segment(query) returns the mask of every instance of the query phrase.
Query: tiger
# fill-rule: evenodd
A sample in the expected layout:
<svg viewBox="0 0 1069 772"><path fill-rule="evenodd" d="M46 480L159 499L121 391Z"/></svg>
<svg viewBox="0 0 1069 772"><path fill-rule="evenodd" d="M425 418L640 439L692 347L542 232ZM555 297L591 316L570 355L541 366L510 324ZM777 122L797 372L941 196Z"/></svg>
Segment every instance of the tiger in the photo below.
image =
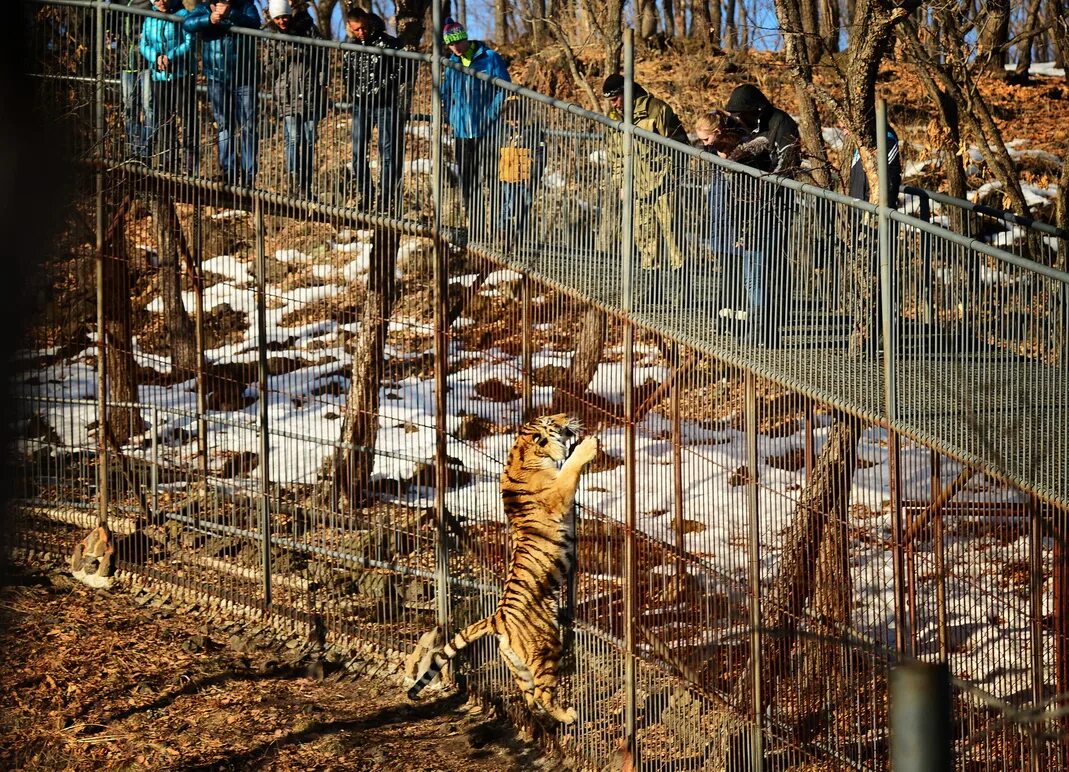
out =
<svg viewBox="0 0 1069 772"><path fill-rule="evenodd" d="M564 709L556 700L559 667L562 651L557 594L571 568L575 550L575 522L572 509L579 479L584 467L595 458L600 443L592 435L573 445L583 427L566 413L537 417L524 425L510 451L500 479L501 496L509 524L512 543L509 569L499 604L493 614L466 627L432 657L430 664L409 690L408 697L413 700L462 649L488 635L497 636L499 652L515 679L530 710L539 711L564 724L573 724L578 716L574 708Z"/></svg>

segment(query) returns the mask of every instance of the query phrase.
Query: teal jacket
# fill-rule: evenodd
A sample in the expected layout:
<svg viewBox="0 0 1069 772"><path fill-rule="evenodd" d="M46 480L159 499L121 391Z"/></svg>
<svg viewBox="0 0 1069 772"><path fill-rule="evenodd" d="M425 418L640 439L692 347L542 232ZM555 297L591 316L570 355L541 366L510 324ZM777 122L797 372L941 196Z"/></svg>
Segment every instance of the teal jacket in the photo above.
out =
<svg viewBox="0 0 1069 772"><path fill-rule="evenodd" d="M183 78L196 71L196 64L193 55L193 39L191 34L182 28L182 19L189 14L185 9L180 9L175 15L177 19L169 20L153 17L146 19L142 28L140 43L140 51L146 62L154 81L171 81ZM168 70L164 71L157 70L155 64L160 54L167 56L170 61Z"/></svg>
<svg viewBox="0 0 1069 772"><path fill-rule="evenodd" d="M441 96L445 114L456 138L467 139L482 137L492 133L505 98L505 92L492 84L452 68L446 68L441 88ZM501 56L480 41L472 41L472 45L477 46L476 52L468 69L475 72L484 72L495 78L511 82L508 71ZM453 54L448 60L459 64L462 60Z"/></svg>
<svg viewBox="0 0 1069 772"><path fill-rule="evenodd" d="M253 0L234 0L228 15L217 24L210 21L211 9L207 3L202 2L185 17L182 26L184 31L202 39L202 51L201 56L204 74L210 80L232 83L248 84L257 82L258 69L255 40L250 37L230 34L233 28L259 29L261 25L259 12Z"/></svg>

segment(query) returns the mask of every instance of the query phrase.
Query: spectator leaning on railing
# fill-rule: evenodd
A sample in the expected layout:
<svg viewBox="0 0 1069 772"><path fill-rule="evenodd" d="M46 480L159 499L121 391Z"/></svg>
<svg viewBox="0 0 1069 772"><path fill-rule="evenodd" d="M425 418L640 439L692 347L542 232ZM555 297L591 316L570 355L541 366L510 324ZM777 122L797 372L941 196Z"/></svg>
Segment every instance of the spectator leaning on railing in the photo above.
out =
<svg viewBox="0 0 1069 772"><path fill-rule="evenodd" d="M670 269L681 269L684 261L676 232L677 201L676 188L679 178L681 156L662 145L637 138L633 143L633 180L635 196L633 214L634 243L640 254L642 269L649 270L662 268L662 252L666 252ZM666 102L649 94L639 84L634 84L632 114L634 127L687 144L688 138L680 120ZM610 106L608 116L622 121L624 108L624 77L615 73L604 80L602 94ZM624 160L620 138L614 134L615 140L607 147L613 185L622 192ZM666 294L676 292L665 288Z"/></svg>
<svg viewBox="0 0 1069 772"><path fill-rule="evenodd" d="M201 3L185 19L182 29L202 39L202 63L213 113L218 129L218 156L223 175L227 182L251 187L256 175L258 142L256 122L258 75L258 67L254 40L250 37L232 34L233 27L260 29L259 11L253 0L224 0L220 2ZM240 128L240 173L237 167L234 135Z"/></svg>
<svg viewBox="0 0 1069 772"><path fill-rule="evenodd" d="M736 197L740 203L738 214L739 245L742 255L743 283L747 299L746 309L721 309L721 316L728 314L746 323L740 332L748 344L773 347L777 345L791 295L785 250L789 227L790 205L784 189L762 184L736 185ZM742 122L748 132L728 158L771 175L794 177L800 166L800 137L797 124L787 113L773 106L767 97L753 84L744 84L734 88L724 109ZM767 296L770 285L775 285L777 295L771 303Z"/></svg>
<svg viewBox="0 0 1069 772"><path fill-rule="evenodd" d="M327 57L324 48L280 41L265 46L265 75L270 81L276 109L283 119L284 131L285 160L291 194L311 199L317 124L327 113ZM319 39L320 35L306 8L296 13L288 0L270 0L268 11L271 19L263 28L278 35L304 39Z"/></svg>
<svg viewBox="0 0 1069 772"><path fill-rule="evenodd" d="M346 51L343 61L343 75L347 97L351 103L352 178L356 193L361 196L364 207L378 206L380 211L394 213L400 200L401 173L404 151L404 129L405 117L399 91L405 80L406 62L398 57L366 52ZM385 32L385 26L381 17L358 8L348 10L346 21L349 42L382 49L397 50L401 48L399 41ZM372 127L378 125L378 158L381 189L377 203L367 155Z"/></svg>
<svg viewBox="0 0 1069 772"><path fill-rule="evenodd" d="M153 6L156 11L175 14L178 18L174 20L149 17L143 24L139 48L151 75L151 98L154 106L150 146L155 160L163 170L191 175L197 174L199 157L199 137L195 88L195 62L191 35L182 28L180 20L188 14L180 0L154 0ZM179 142L176 122L180 117L182 124L182 140L183 158L179 162L178 151Z"/></svg>
<svg viewBox="0 0 1069 772"><path fill-rule="evenodd" d="M505 93L491 83L450 67L445 69L441 90L441 97L446 118L452 130L462 193L464 199L469 231L478 231L485 227L481 185L493 185L497 176L489 172L490 153L497 150L494 140ZM479 72L506 81L511 80L503 58L481 41L469 40L464 26L449 18L443 26L443 40L451 53L449 60L474 72Z"/></svg>

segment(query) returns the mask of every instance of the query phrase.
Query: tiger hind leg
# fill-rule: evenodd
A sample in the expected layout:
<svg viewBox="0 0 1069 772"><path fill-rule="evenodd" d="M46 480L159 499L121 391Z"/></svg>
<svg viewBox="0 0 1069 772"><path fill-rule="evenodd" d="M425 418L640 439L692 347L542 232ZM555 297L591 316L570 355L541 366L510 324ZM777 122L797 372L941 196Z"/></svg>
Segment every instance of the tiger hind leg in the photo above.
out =
<svg viewBox="0 0 1069 772"><path fill-rule="evenodd" d="M564 708L557 703L556 698L558 679L557 673L559 665L557 657L543 657L534 674L534 701L550 716L561 723L569 725L575 722L578 717L575 708Z"/></svg>
<svg viewBox="0 0 1069 772"><path fill-rule="evenodd" d="M499 643L499 652L511 672L520 690L529 709L536 709L535 692L535 684L533 674L522 659L509 645L507 640L501 639Z"/></svg>

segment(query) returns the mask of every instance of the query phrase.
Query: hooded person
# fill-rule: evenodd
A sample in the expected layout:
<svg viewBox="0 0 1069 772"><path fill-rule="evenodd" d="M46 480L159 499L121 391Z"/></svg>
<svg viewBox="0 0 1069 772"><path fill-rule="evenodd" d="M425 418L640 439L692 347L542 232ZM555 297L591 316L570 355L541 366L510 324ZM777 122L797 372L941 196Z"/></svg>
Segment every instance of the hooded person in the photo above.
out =
<svg viewBox="0 0 1069 772"><path fill-rule="evenodd" d="M677 205L676 188L681 156L662 145L640 139L633 143L634 225L634 242L640 254L642 268L649 270L662 268L662 254L666 255L671 269L682 268L684 260L676 233ZM635 127L689 145L686 132L672 108L664 101L650 94L636 82L633 86L632 120ZM624 77L617 73L605 79L601 93L610 105L608 117L622 121L624 106ZM622 189L624 165L623 147L619 135L615 135L607 148L612 184L617 189Z"/></svg>
<svg viewBox="0 0 1069 772"><path fill-rule="evenodd" d="M268 6L270 19L262 29L279 37L263 46L263 71L270 84L274 106L283 121L285 163L291 194L311 200L317 125L327 112L328 53L324 48L285 39L318 40L321 36L307 8L296 12L288 0L271 0Z"/></svg>
<svg viewBox="0 0 1069 772"><path fill-rule="evenodd" d="M495 139L500 114L506 93L489 81L473 77L470 73L484 73L492 78L511 82L507 67L502 57L483 42L469 39L467 29L450 17L443 25L441 38L451 53L449 60L451 66L445 68L440 93L444 113L452 131L462 194L467 215L469 231L478 231L486 227L483 218L483 186L494 185L496 175L490 175L497 149Z"/></svg>
<svg viewBox="0 0 1069 772"><path fill-rule="evenodd" d="M792 177L797 173L800 161L800 137L797 123L785 112L775 107L759 88L751 84L743 84L733 90L724 109L740 121L749 133L729 157L741 163L771 174Z"/></svg>
<svg viewBox="0 0 1069 772"><path fill-rule="evenodd" d="M772 184L758 181L735 187L733 218L736 222L745 308L724 307L718 313L723 318L743 323L736 331L747 345L776 347L791 299L792 292L786 252L792 209L788 191ZM751 84L743 84L733 90L724 109L744 125L746 132L738 146L728 155L729 159L771 175L794 177L800 166L800 137L797 124L787 113L775 107L759 88Z"/></svg>

